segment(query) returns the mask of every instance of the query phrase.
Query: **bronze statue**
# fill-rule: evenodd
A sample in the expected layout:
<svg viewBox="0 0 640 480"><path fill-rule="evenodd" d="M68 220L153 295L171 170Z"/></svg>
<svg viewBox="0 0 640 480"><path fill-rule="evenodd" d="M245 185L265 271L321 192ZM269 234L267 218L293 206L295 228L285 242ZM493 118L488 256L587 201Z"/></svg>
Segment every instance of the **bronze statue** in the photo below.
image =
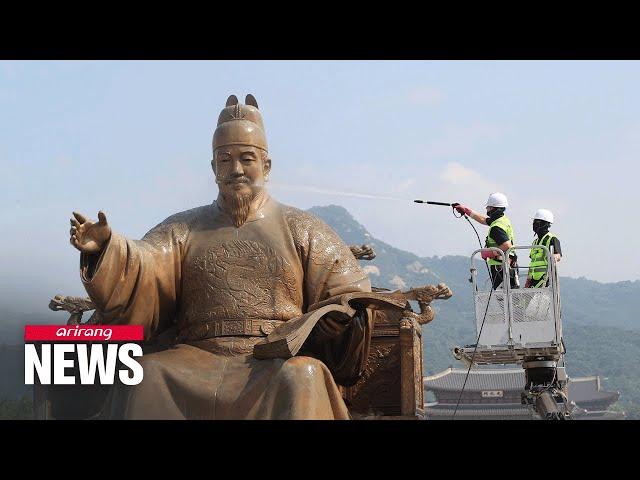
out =
<svg viewBox="0 0 640 480"><path fill-rule="evenodd" d="M254 96L248 95L243 105L232 94L219 117L212 144L212 167L220 193L213 203L173 215L149 231L141 240L129 240L112 230L103 211L95 223L75 211L71 220L70 243L80 251L81 279L102 322L143 325L146 339L165 346L141 358L145 378L137 387L113 386L108 415L115 418L160 419L345 419L350 416L336 383L351 385L364 372L371 332L371 311L362 307L350 318L329 315L322 319L306 340L300 354L292 358L256 359L252 348L284 323L305 315L310 307L341 294L372 291L370 283L351 251L330 227L313 215L283 204L270 197L265 187L271 167L263 121Z"/></svg>

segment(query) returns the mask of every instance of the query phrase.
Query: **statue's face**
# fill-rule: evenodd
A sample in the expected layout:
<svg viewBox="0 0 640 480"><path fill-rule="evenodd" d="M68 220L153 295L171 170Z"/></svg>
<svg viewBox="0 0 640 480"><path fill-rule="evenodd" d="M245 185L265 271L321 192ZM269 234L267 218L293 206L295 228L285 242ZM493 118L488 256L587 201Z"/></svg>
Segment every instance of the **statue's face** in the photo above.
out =
<svg viewBox="0 0 640 480"><path fill-rule="evenodd" d="M247 194L254 190L263 186L271 167L271 162L260 148L247 145L231 145L219 147L215 150L212 165L220 190L227 193Z"/></svg>

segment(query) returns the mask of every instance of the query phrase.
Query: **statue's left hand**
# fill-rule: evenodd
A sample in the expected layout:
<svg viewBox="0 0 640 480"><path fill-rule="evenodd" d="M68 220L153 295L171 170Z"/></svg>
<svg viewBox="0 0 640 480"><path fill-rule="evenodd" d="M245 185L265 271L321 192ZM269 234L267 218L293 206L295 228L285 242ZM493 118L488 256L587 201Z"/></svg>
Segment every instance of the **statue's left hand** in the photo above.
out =
<svg viewBox="0 0 640 480"><path fill-rule="evenodd" d="M70 234L70 242L75 248L84 253L93 254L101 252L104 246L111 236L111 228L108 224L104 213L101 210L98 214L98 222L94 222L87 219L80 213L73 212L73 217L70 221L71 225Z"/></svg>

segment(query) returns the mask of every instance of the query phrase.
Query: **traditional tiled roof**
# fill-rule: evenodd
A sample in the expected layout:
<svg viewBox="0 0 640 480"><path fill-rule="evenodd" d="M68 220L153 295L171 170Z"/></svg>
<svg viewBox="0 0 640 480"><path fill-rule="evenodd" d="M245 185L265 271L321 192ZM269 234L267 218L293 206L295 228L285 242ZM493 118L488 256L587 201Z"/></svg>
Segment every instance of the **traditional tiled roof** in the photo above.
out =
<svg viewBox="0 0 640 480"><path fill-rule="evenodd" d="M436 403L425 404L425 413L428 419L450 419L454 418L461 419L465 418L470 419L489 418L496 419L535 419L537 418L526 405L509 404L503 405L498 404L490 405L460 405L456 411L455 406L450 404L443 405ZM588 411L581 409L577 409L573 414L573 419L588 420L604 419L611 420L618 420L625 419L625 415L623 412L603 411Z"/></svg>
<svg viewBox="0 0 640 480"><path fill-rule="evenodd" d="M523 390L525 383L525 374L523 368L506 368L502 369L490 368L471 368L465 387L465 392L475 392L491 390L514 391L518 392ZM569 379L568 388L568 395L570 400L574 401L578 404L588 402L603 402L614 403L619 397L619 392L612 392L601 390L600 378L596 376L578 377ZM441 391L461 391L468 370L462 369L449 368L439 373L424 377L424 388L435 393Z"/></svg>
<svg viewBox="0 0 640 480"><path fill-rule="evenodd" d="M575 418L582 420L622 420L626 419L626 415L624 412L616 411L587 411L586 413L582 414L575 415Z"/></svg>
<svg viewBox="0 0 640 480"><path fill-rule="evenodd" d="M480 419L532 419L536 418L527 406L513 403L513 395L508 399L506 395L495 398L494 403L477 403L475 396L479 397L478 391L497 391L519 393L525 388L525 374L523 368L474 368L470 371L465 388L465 393L474 393L471 397L466 395L461 397L462 401L458 407L455 418ZM614 412L604 410L619 398L619 392L610 392L601 390L600 376L569 378L568 389L569 400L574 401L578 406L573 415L575 419L625 419L624 412ZM425 391L431 391L437 396L441 393L445 403L434 402L425 404L425 413L428 419L450 419L454 416L455 405L451 403L451 396L444 393L459 392L464 383L468 370L449 368L445 371L424 378Z"/></svg>
<svg viewBox="0 0 640 480"><path fill-rule="evenodd" d="M618 400L620 393L601 390L600 378L597 376L593 376L587 377L570 378L569 385L569 398L578 404L590 402L606 402L610 404Z"/></svg>
<svg viewBox="0 0 640 480"><path fill-rule="evenodd" d="M451 405L442 406L436 405L429 407L425 404L425 413L428 418L432 418L436 417L445 419L449 419L453 418L455 412L455 418L472 418L487 417L499 419L500 418L517 418L526 419L533 418L533 416L526 406L516 405L506 407L496 405L490 407L486 405L478 405L471 408L468 406L461 406L455 411L455 406Z"/></svg>
<svg viewBox="0 0 640 480"><path fill-rule="evenodd" d="M524 371L520 369L481 369L473 368L470 373L465 387L465 391L503 390L515 390L519 391L524 388L525 382ZM467 371L466 369L460 369L448 368L447 370L424 378L424 385L426 389L434 391L458 391L462 389Z"/></svg>

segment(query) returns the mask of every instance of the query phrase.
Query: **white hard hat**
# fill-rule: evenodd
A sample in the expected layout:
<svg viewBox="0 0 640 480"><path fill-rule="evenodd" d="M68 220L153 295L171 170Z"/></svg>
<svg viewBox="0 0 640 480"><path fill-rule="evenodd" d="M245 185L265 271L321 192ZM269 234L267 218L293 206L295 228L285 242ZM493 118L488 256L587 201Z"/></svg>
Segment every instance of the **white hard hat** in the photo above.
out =
<svg viewBox="0 0 640 480"><path fill-rule="evenodd" d="M504 208L508 207L508 203L507 196L499 192L491 193L488 199L486 206L499 207L504 207Z"/></svg>
<svg viewBox="0 0 640 480"><path fill-rule="evenodd" d="M534 220L537 219L543 220L552 223L554 222L554 218L553 214L550 210L544 209L538 209L535 213L533 217Z"/></svg>

